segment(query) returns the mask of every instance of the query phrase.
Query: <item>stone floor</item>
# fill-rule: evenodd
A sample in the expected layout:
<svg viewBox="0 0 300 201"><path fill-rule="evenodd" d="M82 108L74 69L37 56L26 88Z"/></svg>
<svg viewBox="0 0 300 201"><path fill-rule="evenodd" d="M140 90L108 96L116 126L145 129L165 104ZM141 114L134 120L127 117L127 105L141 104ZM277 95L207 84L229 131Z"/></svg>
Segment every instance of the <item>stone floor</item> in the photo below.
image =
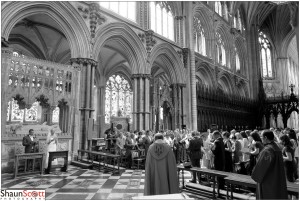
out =
<svg viewBox="0 0 300 201"><path fill-rule="evenodd" d="M46 200L92 200L115 199L119 200L123 199L127 200L133 198L131 197L143 196L145 171L143 170L127 170L121 174L104 173L97 170L92 170L84 169L70 165L69 164L67 172L60 172L58 169L48 175L44 175L42 176L38 174L29 176L21 176L14 179L12 174L1 174L1 190L10 189L46 189ZM190 172L184 172L184 177L185 183L192 178ZM180 175L180 184L182 183Z"/></svg>

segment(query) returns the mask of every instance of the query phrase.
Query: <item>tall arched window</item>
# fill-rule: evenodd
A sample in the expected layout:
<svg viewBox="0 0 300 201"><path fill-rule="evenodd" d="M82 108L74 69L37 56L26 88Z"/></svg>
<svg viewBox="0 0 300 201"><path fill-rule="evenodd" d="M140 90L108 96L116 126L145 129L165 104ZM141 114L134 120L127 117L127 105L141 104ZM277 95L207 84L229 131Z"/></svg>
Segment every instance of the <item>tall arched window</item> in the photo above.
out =
<svg viewBox="0 0 300 201"><path fill-rule="evenodd" d="M150 12L151 28L152 30L161 35L174 41L174 15L170 6L165 2L150 2Z"/></svg>
<svg viewBox="0 0 300 201"><path fill-rule="evenodd" d="M240 30L241 33L243 31L243 27L244 27L241 19L240 10L237 10L236 14L235 14L233 22L234 22L233 26L238 30Z"/></svg>
<svg viewBox="0 0 300 201"><path fill-rule="evenodd" d="M236 65L236 72L240 73L241 72L241 68L240 59L237 49L235 47L235 51Z"/></svg>
<svg viewBox="0 0 300 201"><path fill-rule="evenodd" d="M224 17L227 22L228 20L228 9L227 4L225 1L223 5L224 5Z"/></svg>
<svg viewBox="0 0 300 201"><path fill-rule="evenodd" d="M204 34L204 30L201 24L200 18L194 17L194 30L195 46L195 51L198 52L203 55L206 56L206 40Z"/></svg>
<svg viewBox="0 0 300 201"><path fill-rule="evenodd" d="M136 2L120 2L114 1L104 2L100 1L99 4L103 7L113 11L114 12L135 22L136 22Z"/></svg>
<svg viewBox="0 0 300 201"><path fill-rule="evenodd" d="M112 75L108 80L106 83L105 105L105 123L110 123L110 118L113 116L118 116L120 115L124 117L130 117L132 120L132 96L133 94L130 85L127 80L123 77L119 75Z"/></svg>
<svg viewBox="0 0 300 201"><path fill-rule="evenodd" d="M220 34L218 33L216 33L216 41L217 57L217 62L222 65L226 65L226 54L224 45L224 41L222 39Z"/></svg>
<svg viewBox="0 0 300 201"><path fill-rule="evenodd" d="M261 60L262 72L263 77L268 78L272 78L273 76L272 62L271 47L270 43L268 39L264 33L262 32L259 33L259 37L258 39L261 47L260 51L261 49L260 56Z"/></svg>
<svg viewBox="0 0 300 201"><path fill-rule="evenodd" d="M216 1L215 4L215 12L219 14L221 17L222 15L222 5L220 1Z"/></svg>

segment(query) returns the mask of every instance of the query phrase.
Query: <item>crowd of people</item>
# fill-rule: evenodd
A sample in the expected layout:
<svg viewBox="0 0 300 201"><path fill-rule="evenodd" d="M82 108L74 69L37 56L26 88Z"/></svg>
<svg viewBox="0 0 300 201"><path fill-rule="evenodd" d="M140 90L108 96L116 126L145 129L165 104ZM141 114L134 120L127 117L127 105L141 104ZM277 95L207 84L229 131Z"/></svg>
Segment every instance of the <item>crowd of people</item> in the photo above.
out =
<svg viewBox="0 0 300 201"><path fill-rule="evenodd" d="M213 132L209 131L201 133L197 131L191 131L187 129L177 130L172 131L170 130L157 132L164 137L163 141L170 146L175 156L177 164L189 162L196 167L203 167L211 169L217 169L225 171L251 175L252 171L256 164L260 152L264 149L264 145L262 141L262 130L251 130L239 131L235 130L227 131L217 131ZM125 132L108 132L106 136L107 142L106 149L114 149L117 154L123 154L128 160L126 168L131 168L131 162L133 150L143 150L146 157L149 146L154 142L154 134L151 130L143 131ZM298 134L292 129L287 128L282 130L270 128L269 130L274 134L274 141L278 146L282 152L287 181L293 182L298 179L298 163L299 159L298 140ZM194 176L191 182L196 182L196 177Z"/></svg>

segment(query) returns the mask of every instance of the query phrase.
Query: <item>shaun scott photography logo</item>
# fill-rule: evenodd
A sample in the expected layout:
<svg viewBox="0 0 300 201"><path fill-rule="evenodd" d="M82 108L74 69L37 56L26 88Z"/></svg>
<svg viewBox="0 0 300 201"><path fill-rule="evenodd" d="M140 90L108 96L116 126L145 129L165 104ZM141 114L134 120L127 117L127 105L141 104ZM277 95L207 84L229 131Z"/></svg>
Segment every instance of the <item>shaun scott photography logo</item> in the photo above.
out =
<svg viewBox="0 0 300 201"><path fill-rule="evenodd" d="M27 190L1 190L0 196L0 200L45 200L45 190L31 190L25 189Z"/></svg>

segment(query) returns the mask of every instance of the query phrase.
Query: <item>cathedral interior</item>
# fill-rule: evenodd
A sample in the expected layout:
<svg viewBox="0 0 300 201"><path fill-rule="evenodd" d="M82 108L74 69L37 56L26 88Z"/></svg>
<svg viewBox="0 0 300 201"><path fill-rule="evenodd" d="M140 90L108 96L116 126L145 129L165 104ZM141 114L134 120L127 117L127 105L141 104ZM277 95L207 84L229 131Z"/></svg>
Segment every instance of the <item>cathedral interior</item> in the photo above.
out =
<svg viewBox="0 0 300 201"><path fill-rule="evenodd" d="M116 2L48 1L1 1L1 63L1 153L2 189L33 188L46 188L46 199L126 199L143 195L144 171L127 170L121 175L113 175L93 170L83 170L70 164L68 173L59 173L45 177L35 174L11 180L11 175L15 167L15 155L24 153L22 138L33 128L38 139L38 152L45 152L48 129L54 125L59 127L57 151L67 150L69 163L78 157L78 150L92 147L92 139L103 138L106 131L114 127L121 131L151 130L155 133L160 130L172 130L186 128L192 131L206 132L213 124L224 130L238 129L291 128L298 130L299 125L298 108L299 82L299 18L297 1L156 1ZM191 176L186 172L186 180Z"/></svg>

